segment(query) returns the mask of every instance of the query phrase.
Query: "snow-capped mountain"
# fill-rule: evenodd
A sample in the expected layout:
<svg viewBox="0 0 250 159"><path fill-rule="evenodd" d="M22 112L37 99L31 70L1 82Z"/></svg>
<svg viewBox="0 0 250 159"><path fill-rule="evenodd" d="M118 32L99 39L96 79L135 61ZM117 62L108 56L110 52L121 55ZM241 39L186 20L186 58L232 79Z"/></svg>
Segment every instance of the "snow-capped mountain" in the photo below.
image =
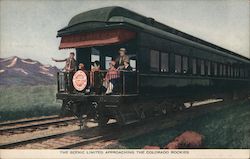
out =
<svg viewBox="0 0 250 159"><path fill-rule="evenodd" d="M0 58L0 85L15 85L13 84L20 85L33 85L46 84L44 85L51 84L56 84L56 74L59 70L57 67L48 65L44 65L37 61L30 59L23 59L16 56L12 57L6 58Z"/></svg>

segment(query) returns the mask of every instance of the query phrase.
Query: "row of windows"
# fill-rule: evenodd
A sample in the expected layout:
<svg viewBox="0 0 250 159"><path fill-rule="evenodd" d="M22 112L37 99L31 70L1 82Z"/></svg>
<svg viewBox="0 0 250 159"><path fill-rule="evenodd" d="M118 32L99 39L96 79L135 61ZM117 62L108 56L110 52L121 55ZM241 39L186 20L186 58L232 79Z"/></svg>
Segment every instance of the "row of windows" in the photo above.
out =
<svg viewBox="0 0 250 159"><path fill-rule="evenodd" d="M186 56L183 56L176 54L174 56L174 72L177 74L188 74L199 75L206 76L204 75L210 76L233 77L240 77L245 78L243 77L248 77L248 70L246 69L235 66L230 65L232 64L227 64L219 63L202 59L196 58L190 58ZM164 52L160 52L155 50L151 50L150 53L150 70L154 72L170 72L169 63L169 54Z"/></svg>
<svg viewBox="0 0 250 159"><path fill-rule="evenodd" d="M162 72L169 72L169 54L164 52L159 53L161 52L155 50L151 50L150 57L151 60L150 61L151 71L157 72L161 71Z"/></svg>
<svg viewBox="0 0 250 159"><path fill-rule="evenodd" d="M109 69L109 64L112 60L112 57L110 56L105 56L105 67L102 69L106 68L104 69ZM97 55L91 54L91 62L100 61L100 55ZM130 59L129 64L130 62L130 65L133 69L134 71L136 68L136 60Z"/></svg>

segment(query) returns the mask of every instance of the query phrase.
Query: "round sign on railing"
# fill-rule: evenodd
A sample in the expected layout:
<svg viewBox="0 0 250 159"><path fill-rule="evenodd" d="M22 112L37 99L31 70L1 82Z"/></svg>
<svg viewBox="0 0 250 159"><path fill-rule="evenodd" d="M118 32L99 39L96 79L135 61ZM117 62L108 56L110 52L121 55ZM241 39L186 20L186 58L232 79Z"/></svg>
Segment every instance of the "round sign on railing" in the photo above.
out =
<svg viewBox="0 0 250 159"><path fill-rule="evenodd" d="M73 77L73 85L76 90L80 91L84 90L84 89L87 85L87 75L82 71L80 70L76 72Z"/></svg>

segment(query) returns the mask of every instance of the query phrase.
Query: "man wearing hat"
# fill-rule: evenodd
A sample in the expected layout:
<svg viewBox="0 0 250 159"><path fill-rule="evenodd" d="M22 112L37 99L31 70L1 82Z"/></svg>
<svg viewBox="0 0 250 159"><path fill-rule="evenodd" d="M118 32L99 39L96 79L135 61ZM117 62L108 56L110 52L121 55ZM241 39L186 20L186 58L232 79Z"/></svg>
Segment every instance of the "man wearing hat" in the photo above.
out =
<svg viewBox="0 0 250 159"><path fill-rule="evenodd" d="M75 55L74 52L70 52L70 54L68 58L61 60L57 60L53 58L52 59L53 61L58 62L66 62L65 66L63 70L63 71L67 73L66 75L65 73L65 82L67 86L67 90L71 93L73 90L73 83L72 81L75 70L76 72L77 67L75 57L74 59ZM67 75L68 73L68 77Z"/></svg>
<svg viewBox="0 0 250 159"><path fill-rule="evenodd" d="M126 54L126 49L124 48L120 48L119 53L119 57L115 60L116 64L116 68L119 70L124 68L124 63L125 59L127 61L129 61L129 58Z"/></svg>
<svg viewBox="0 0 250 159"><path fill-rule="evenodd" d="M53 58L52 59L53 61L58 62L66 62L65 66L63 70L66 72L74 72L76 69L76 61L74 57L75 56L74 52L70 52L70 54L68 58L61 60L57 60Z"/></svg>

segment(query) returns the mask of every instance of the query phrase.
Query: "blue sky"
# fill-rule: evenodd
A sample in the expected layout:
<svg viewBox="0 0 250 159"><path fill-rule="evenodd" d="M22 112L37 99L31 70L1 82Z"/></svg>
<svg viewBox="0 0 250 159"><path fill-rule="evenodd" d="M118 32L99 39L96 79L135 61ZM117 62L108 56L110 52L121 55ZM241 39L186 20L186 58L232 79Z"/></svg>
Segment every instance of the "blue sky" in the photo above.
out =
<svg viewBox="0 0 250 159"><path fill-rule="evenodd" d="M57 30L67 25L71 17L81 12L96 8L115 5L127 8L134 11L149 17L152 17L158 21L190 34L228 49L250 58L249 34L250 22L249 18L250 12L250 4L248 0L199 0L149 0L111 0L105 1L89 0L36 0L0 0L0 36L1 38L0 57L7 57L15 55L25 58L30 58L41 61L42 63L56 65L60 67L64 64L57 64L51 61L51 57L59 58L65 58L70 50L58 50L60 38L56 38Z"/></svg>

